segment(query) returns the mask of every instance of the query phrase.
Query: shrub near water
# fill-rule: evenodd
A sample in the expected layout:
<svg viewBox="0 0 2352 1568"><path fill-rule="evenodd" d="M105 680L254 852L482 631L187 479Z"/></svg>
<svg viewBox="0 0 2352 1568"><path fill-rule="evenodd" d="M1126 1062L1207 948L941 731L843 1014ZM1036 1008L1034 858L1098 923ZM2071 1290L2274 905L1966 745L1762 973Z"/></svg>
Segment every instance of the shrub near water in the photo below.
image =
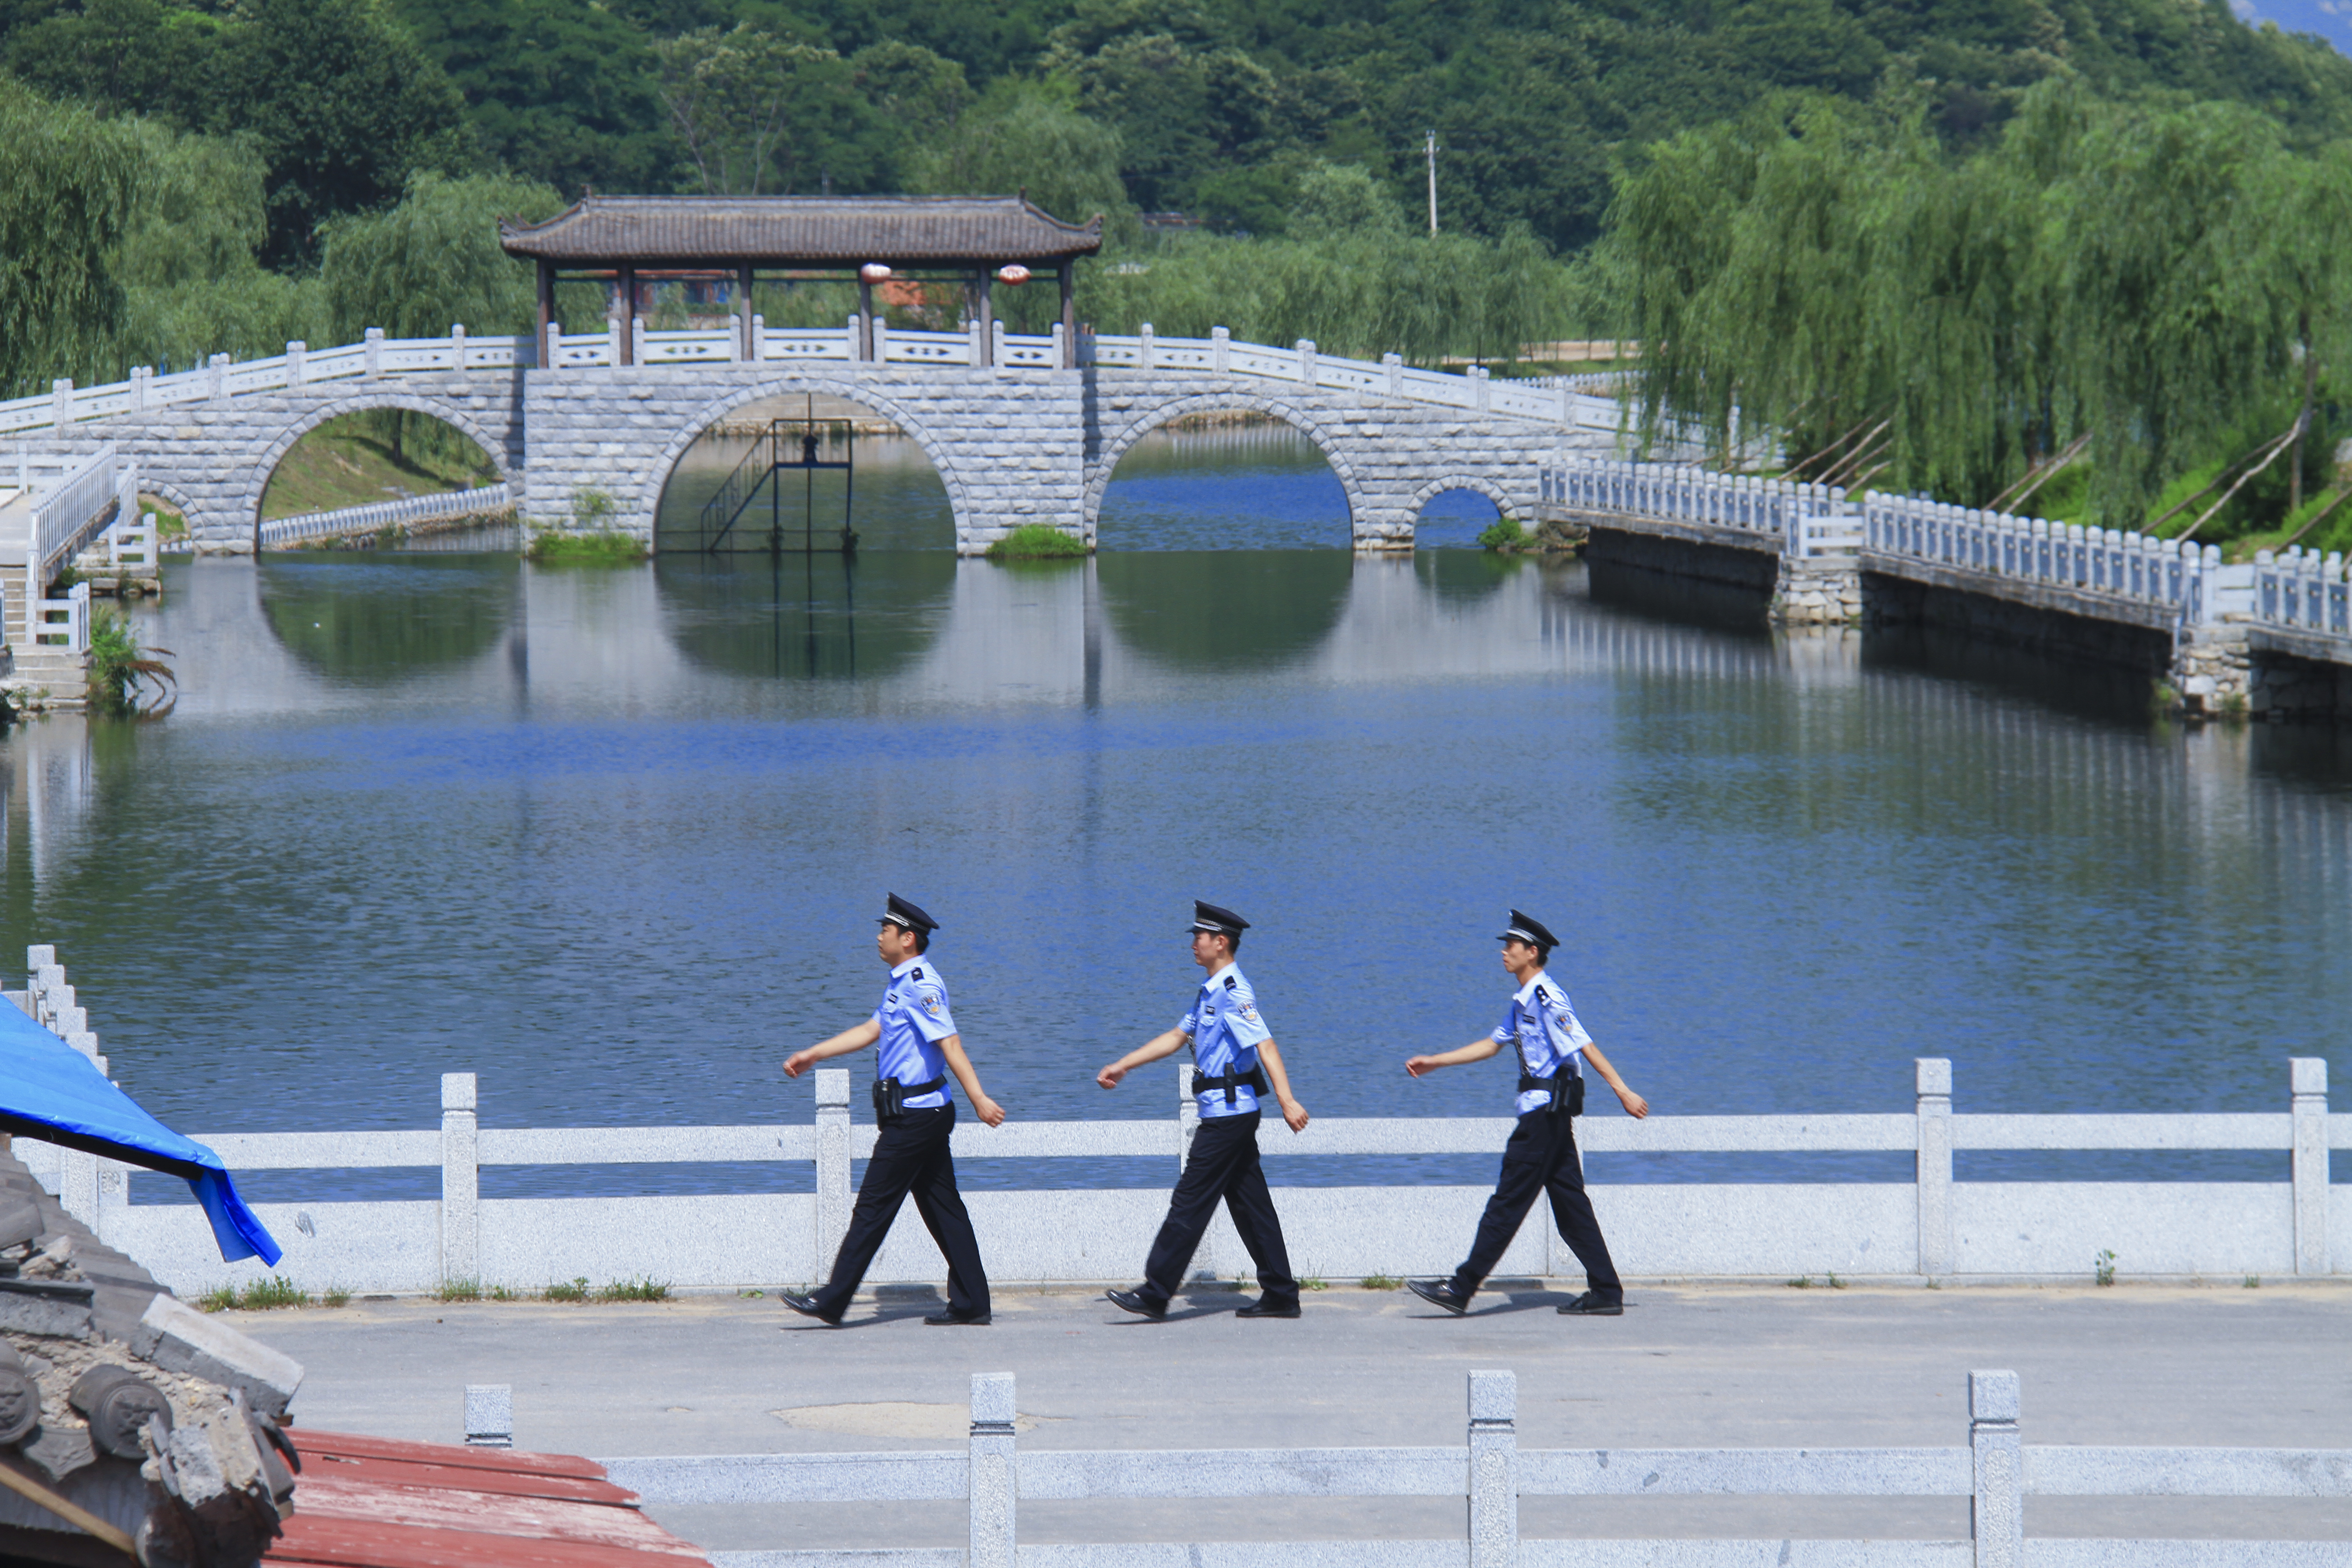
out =
<svg viewBox="0 0 2352 1568"><path fill-rule="evenodd" d="M1030 560L1082 557L1091 552L1089 545L1082 539L1049 524L1024 523L988 547L986 557L992 560Z"/></svg>

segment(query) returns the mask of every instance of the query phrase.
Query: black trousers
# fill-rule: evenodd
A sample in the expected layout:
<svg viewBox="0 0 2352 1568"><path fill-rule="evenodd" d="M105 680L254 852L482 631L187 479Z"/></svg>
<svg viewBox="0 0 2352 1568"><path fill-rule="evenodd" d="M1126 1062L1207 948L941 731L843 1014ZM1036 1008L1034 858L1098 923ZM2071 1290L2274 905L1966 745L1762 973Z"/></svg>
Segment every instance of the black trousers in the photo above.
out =
<svg viewBox="0 0 2352 1568"><path fill-rule="evenodd" d="M1559 1231L1586 1271L1588 1289L1607 1299L1622 1299L1622 1289L1583 1184L1570 1115L1539 1109L1521 1115L1506 1148L1497 1185L1484 1212L1469 1258L1456 1270L1452 1282L1464 1294L1475 1292L1496 1266L1540 1192L1548 1194Z"/></svg>
<svg viewBox="0 0 2352 1568"><path fill-rule="evenodd" d="M940 1108L908 1110L881 1125L829 1282L814 1295L827 1311L845 1310L907 1197L911 1194L919 1215L949 1265L948 1309L964 1316L991 1310L989 1288L973 1228L957 1186L949 1141L957 1114L952 1101Z"/></svg>
<svg viewBox="0 0 2352 1568"><path fill-rule="evenodd" d="M1198 1124L1184 1170L1171 1197L1168 1214L1149 1255L1142 1294L1148 1300L1163 1304L1174 1295L1222 1197L1255 1266L1265 1300L1276 1304L1296 1303L1300 1289L1291 1272L1283 1233L1263 1171L1256 1142L1261 1113L1251 1113L1202 1119Z"/></svg>

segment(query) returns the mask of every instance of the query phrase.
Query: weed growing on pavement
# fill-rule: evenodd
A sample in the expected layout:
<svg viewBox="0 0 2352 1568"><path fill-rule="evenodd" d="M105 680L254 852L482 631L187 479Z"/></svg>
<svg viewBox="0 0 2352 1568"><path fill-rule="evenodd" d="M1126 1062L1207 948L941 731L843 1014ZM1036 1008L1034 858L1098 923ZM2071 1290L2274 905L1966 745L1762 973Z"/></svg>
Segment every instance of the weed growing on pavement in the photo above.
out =
<svg viewBox="0 0 2352 1568"><path fill-rule="evenodd" d="M1361 1288L1368 1290L1391 1291L1402 1288L1402 1281L1400 1278L1379 1274L1365 1276L1360 1282Z"/></svg>
<svg viewBox="0 0 2352 1568"><path fill-rule="evenodd" d="M596 1289L595 1299L600 1301L661 1301L668 1299L670 1286L667 1282L656 1281L646 1277L615 1281Z"/></svg>
<svg viewBox="0 0 2352 1568"><path fill-rule="evenodd" d="M568 1282L551 1283L544 1293L546 1300L554 1301L583 1302L589 1299L588 1279L584 1277L578 1277Z"/></svg>
<svg viewBox="0 0 2352 1568"><path fill-rule="evenodd" d="M2112 1250L2101 1249L2095 1260L2095 1282L2101 1287L2111 1287L2115 1284L2116 1258Z"/></svg>

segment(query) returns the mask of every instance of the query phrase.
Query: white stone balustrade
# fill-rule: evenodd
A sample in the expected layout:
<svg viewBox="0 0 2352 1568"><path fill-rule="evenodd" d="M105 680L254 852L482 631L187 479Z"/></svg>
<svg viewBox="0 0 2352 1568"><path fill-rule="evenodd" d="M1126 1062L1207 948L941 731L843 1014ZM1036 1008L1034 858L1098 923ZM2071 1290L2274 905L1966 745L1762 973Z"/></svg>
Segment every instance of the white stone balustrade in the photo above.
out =
<svg viewBox="0 0 2352 1568"><path fill-rule="evenodd" d="M1013 1374L973 1373L966 1450L602 1458L608 1479L638 1494L647 1507L963 1502L971 1519L969 1552L887 1552L892 1560L1010 1568L1041 1549L1018 1544L1019 1501L1454 1497L1466 1501L1466 1536L1454 1540L1325 1542L1286 1541L1051 1545L1040 1556L1061 1568L1153 1568L1209 1561L1229 1568L1275 1568L1372 1562L1396 1568L1513 1568L1521 1563L1622 1568L1685 1563L1852 1563L1930 1568L2105 1568L2116 1563L2340 1563L2342 1552L2316 1542L2035 1538L2027 1548L2026 1500L2032 1497L2352 1498L2352 1450L2025 1445L2018 1374L2001 1370L1968 1373L1967 1443L1950 1447L1651 1449L1521 1449L1517 1443L1515 1373L1470 1372L1466 1438L1460 1447L1169 1450L1019 1449ZM1519 1530L1521 1497L1968 1498L1970 1535L1959 1541L1526 1540ZM713 1553L718 1568L791 1568L844 1562L848 1553L785 1550Z"/></svg>

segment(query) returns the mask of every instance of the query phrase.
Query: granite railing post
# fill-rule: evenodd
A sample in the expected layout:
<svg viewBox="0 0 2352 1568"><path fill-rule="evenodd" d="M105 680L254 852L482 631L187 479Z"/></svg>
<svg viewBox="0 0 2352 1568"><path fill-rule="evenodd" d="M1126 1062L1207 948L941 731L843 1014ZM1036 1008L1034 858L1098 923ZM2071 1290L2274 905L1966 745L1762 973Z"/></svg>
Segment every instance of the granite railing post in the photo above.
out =
<svg viewBox="0 0 2352 1568"><path fill-rule="evenodd" d="M1518 1540L1516 1426L1516 1375L1511 1371L1473 1371L1468 1373L1467 1491L1469 1568L1516 1568Z"/></svg>
<svg viewBox="0 0 2352 1568"><path fill-rule="evenodd" d="M207 397L214 405L226 404L230 396L226 372L232 359L226 353L216 353L211 356L207 363Z"/></svg>
<svg viewBox="0 0 2352 1568"><path fill-rule="evenodd" d="M1970 1521L1975 1568L2021 1568L2023 1560L2022 1477L2020 1380L2014 1372L1994 1371L1969 1373L1973 1489Z"/></svg>
<svg viewBox="0 0 2352 1568"><path fill-rule="evenodd" d="M363 368L365 375L372 378L382 374L382 347L384 336L383 329L376 327L366 328L363 337Z"/></svg>
<svg viewBox="0 0 2352 1568"><path fill-rule="evenodd" d="M2290 1059L2292 1125L2292 1178L2295 1270L2298 1275L2321 1276L2329 1273L2328 1210L2330 1171L2327 1100L2327 1063L2324 1058Z"/></svg>
<svg viewBox="0 0 2352 1568"><path fill-rule="evenodd" d="M1139 366L1141 370L1149 371L1154 368L1155 350L1155 331L1152 323L1145 322L1140 325L1139 334Z"/></svg>
<svg viewBox="0 0 2352 1568"><path fill-rule="evenodd" d="M1382 353L1381 362L1386 371L1386 387L1388 395L1394 397L1402 397L1402 382L1403 363L1401 353L1392 352Z"/></svg>
<svg viewBox="0 0 2352 1568"><path fill-rule="evenodd" d="M307 343L302 341L289 341L286 345L286 359L288 370L288 383L289 386L299 387L307 384Z"/></svg>
<svg viewBox="0 0 2352 1568"><path fill-rule="evenodd" d="M1195 1069L1192 1065L1180 1063L1177 1069L1179 1099L1179 1175L1187 1164L1199 1121L1198 1101L1192 1086Z"/></svg>
<svg viewBox="0 0 2352 1568"><path fill-rule="evenodd" d="M1315 384L1317 378L1317 347L1314 341L1303 338L1296 341L1295 351L1297 358L1297 377L1299 382L1309 386Z"/></svg>
<svg viewBox="0 0 2352 1568"><path fill-rule="evenodd" d="M1472 366L1475 410L1482 415L1490 412L1491 404L1490 372L1486 366Z"/></svg>
<svg viewBox="0 0 2352 1568"><path fill-rule="evenodd" d="M72 423L71 399L74 384L70 377L52 381L52 423L55 429L63 430Z"/></svg>
<svg viewBox="0 0 2352 1568"><path fill-rule="evenodd" d="M1222 375L1229 372L1230 331L1226 327L1217 326L1212 328L1211 340L1212 370Z"/></svg>
<svg viewBox="0 0 2352 1568"><path fill-rule="evenodd" d="M1016 1511L1017 1473L1014 1374L1008 1373L971 1374L968 1496L969 1531L968 1568L1017 1568Z"/></svg>
<svg viewBox="0 0 2352 1568"><path fill-rule="evenodd" d="M985 355L987 347L992 346L984 336L982 323L975 318L966 323L967 347L967 365L971 368L983 368L987 363Z"/></svg>
<svg viewBox="0 0 2352 1568"><path fill-rule="evenodd" d="M748 358L755 363L764 358L765 345L765 323L763 315L756 312L750 317Z"/></svg>
<svg viewBox="0 0 2352 1568"><path fill-rule="evenodd" d="M747 327L743 317L739 313L730 313L729 321L730 358L737 363L747 363L752 358Z"/></svg>
<svg viewBox="0 0 2352 1568"><path fill-rule="evenodd" d="M441 1277L444 1281L478 1280L478 1079L474 1073L444 1073L441 1078L442 1129Z"/></svg>
<svg viewBox="0 0 2352 1568"><path fill-rule="evenodd" d="M1951 1065L1948 1058L1918 1058L1915 1059L1917 1130L1916 1163L1918 1271L1929 1279L1953 1272Z"/></svg>
<svg viewBox="0 0 2352 1568"><path fill-rule="evenodd" d="M621 335L622 329L617 317L608 317L607 331L606 363L616 368L625 363Z"/></svg>
<svg viewBox="0 0 2352 1568"><path fill-rule="evenodd" d="M646 356L647 325L646 318L633 315L629 321L631 358L628 363L635 366L643 366L647 363Z"/></svg>
<svg viewBox="0 0 2352 1568"><path fill-rule="evenodd" d="M1069 344L1063 323L1057 321L1053 324L1051 331L1053 348L1053 364L1057 367L1067 368L1074 364L1073 345Z"/></svg>
<svg viewBox="0 0 2352 1568"><path fill-rule="evenodd" d="M461 372L467 368L466 356L467 332L462 323L453 323L449 335L450 369Z"/></svg>
<svg viewBox="0 0 2352 1568"><path fill-rule="evenodd" d="M513 1446L512 1385L467 1385L465 1389L465 1446L510 1449Z"/></svg>
<svg viewBox="0 0 2352 1568"><path fill-rule="evenodd" d="M145 411L149 405L153 369L149 366L133 366L131 374L131 405L133 412Z"/></svg>
<svg viewBox="0 0 2352 1568"><path fill-rule="evenodd" d="M851 1175L848 1069L821 1068L815 1072L816 1115L815 1222L814 1245L815 1279L824 1279L846 1233L851 1210Z"/></svg>
<svg viewBox="0 0 2352 1568"><path fill-rule="evenodd" d="M1001 317L992 321L991 324L992 351L990 362L992 366L1001 370L1007 364L1007 329L1004 321Z"/></svg>

